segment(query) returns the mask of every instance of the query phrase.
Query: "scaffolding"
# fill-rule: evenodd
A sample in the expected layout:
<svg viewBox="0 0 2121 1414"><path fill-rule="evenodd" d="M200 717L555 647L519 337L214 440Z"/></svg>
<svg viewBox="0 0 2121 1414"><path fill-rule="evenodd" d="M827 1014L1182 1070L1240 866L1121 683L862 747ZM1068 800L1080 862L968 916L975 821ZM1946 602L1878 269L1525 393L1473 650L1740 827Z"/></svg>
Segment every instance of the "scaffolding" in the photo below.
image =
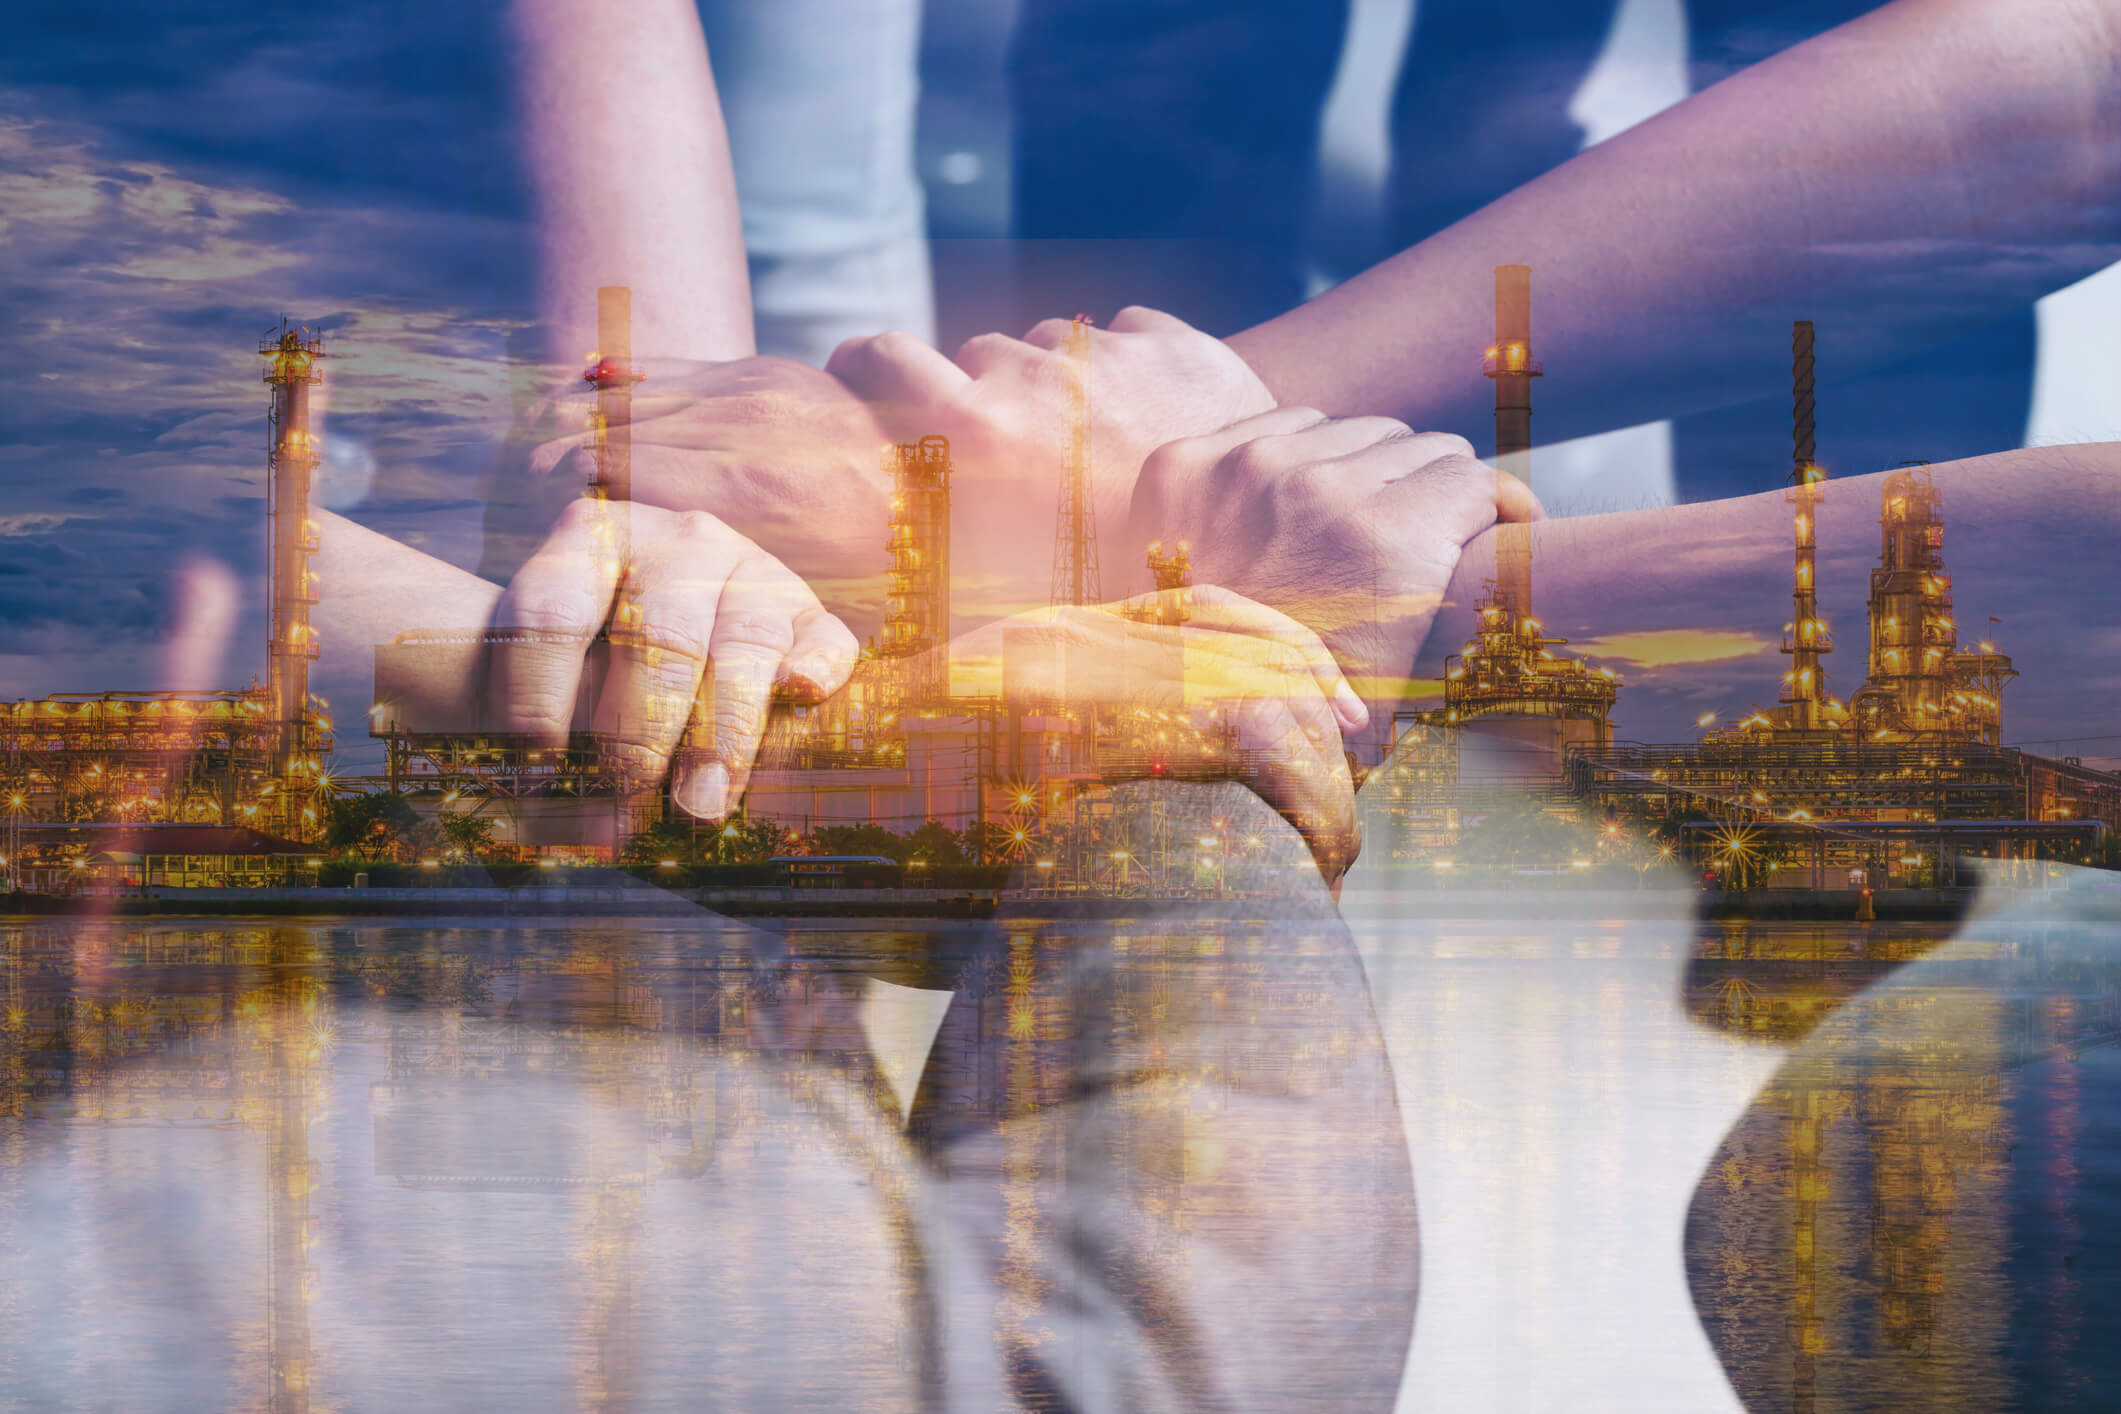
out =
<svg viewBox="0 0 2121 1414"><path fill-rule="evenodd" d="M893 665L885 697L894 711L949 697L950 507L951 448L946 436L932 436L885 448L884 469L892 484L887 549L889 555L883 633L877 656Z"/></svg>
<svg viewBox="0 0 2121 1414"><path fill-rule="evenodd" d="M1086 315L1077 314L1063 345L1067 422L1057 520L1051 602L1055 607L1091 605L1102 601L1092 482L1090 396L1091 323Z"/></svg>
<svg viewBox="0 0 2121 1414"><path fill-rule="evenodd" d="M1969 651L1959 648L1951 581L1943 556L1942 498L1927 463L1911 462L1887 477L1881 492L1881 552L1879 565L1871 573L1869 603L1870 648L1867 681L1851 703L1856 733L1868 740L1886 741L1945 735L1995 744L2001 740L2001 691L2017 674L2010 658L1985 641Z"/></svg>

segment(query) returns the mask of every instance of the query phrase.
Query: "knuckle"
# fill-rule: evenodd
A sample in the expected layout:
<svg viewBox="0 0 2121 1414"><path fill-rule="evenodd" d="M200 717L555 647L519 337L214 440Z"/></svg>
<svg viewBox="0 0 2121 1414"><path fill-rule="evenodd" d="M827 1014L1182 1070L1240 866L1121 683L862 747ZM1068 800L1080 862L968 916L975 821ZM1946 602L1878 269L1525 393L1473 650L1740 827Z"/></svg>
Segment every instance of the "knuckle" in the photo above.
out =
<svg viewBox="0 0 2121 1414"><path fill-rule="evenodd" d="M1474 459L1474 449L1467 439L1457 434L1444 432L1417 434L1425 449L1434 448L1433 460L1455 457L1470 460Z"/></svg>
<svg viewBox="0 0 2121 1414"><path fill-rule="evenodd" d="M1017 342L1006 335L996 332L988 332L967 339L958 349L955 360L961 364L990 362L1015 350Z"/></svg>
<svg viewBox="0 0 2121 1414"><path fill-rule="evenodd" d="M1374 442L1404 441L1416 437L1412 428L1403 421L1385 416L1375 415L1367 415L1347 420L1347 424L1357 428Z"/></svg>
<svg viewBox="0 0 2121 1414"><path fill-rule="evenodd" d="M792 618L785 613L740 612L717 619L709 648L710 655L720 665L726 664L732 670L749 674L762 657L778 658L793 646L795 634Z"/></svg>
<svg viewBox="0 0 2121 1414"><path fill-rule="evenodd" d="M600 626L602 608L587 595L560 585L534 581L513 590L500 619L499 627L586 639Z"/></svg>
<svg viewBox="0 0 2121 1414"><path fill-rule="evenodd" d="M677 513L675 532L676 537L695 544L714 542L726 539L731 533L726 524L717 516L705 510L694 509Z"/></svg>
<svg viewBox="0 0 2121 1414"><path fill-rule="evenodd" d="M1067 337L1072 328L1072 320L1055 317L1039 321L1025 335L1026 342L1045 347L1055 346Z"/></svg>
<svg viewBox="0 0 2121 1414"><path fill-rule="evenodd" d="M902 330L890 329L869 337L868 350L872 355L887 361L902 362L912 357L917 349L925 347L923 341L911 334Z"/></svg>
<svg viewBox="0 0 2121 1414"><path fill-rule="evenodd" d="M605 504L586 496L574 496L562 507L556 519L556 529L563 532L580 532L601 524L606 514Z"/></svg>
<svg viewBox="0 0 2121 1414"><path fill-rule="evenodd" d="M1260 437L1245 443L1231 451L1223 460L1223 469L1226 474L1242 482L1270 482L1278 480L1287 465L1285 444L1278 437Z"/></svg>

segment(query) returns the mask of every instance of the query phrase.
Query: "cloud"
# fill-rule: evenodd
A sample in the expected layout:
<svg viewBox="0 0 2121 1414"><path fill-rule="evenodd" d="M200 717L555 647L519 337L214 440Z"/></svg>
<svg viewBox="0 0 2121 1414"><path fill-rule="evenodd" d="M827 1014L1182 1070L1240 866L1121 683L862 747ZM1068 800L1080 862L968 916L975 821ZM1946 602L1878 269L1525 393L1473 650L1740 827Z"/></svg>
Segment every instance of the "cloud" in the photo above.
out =
<svg viewBox="0 0 2121 1414"><path fill-rule="evenodd" d="M12 538L43 534L67 524L77 518L69 515L46 512L26 512L10 514L0 514L0 537Z"/></svg>
<svg viewBox="0 0 2121 1414"><path fill-rule="evenodd" d="M1678 666L1725 662L1772 652L1778 646L1772 641L1750 632L1704 629L1662 629L1611 634L1574 645L1584 657L1611 659L1636 668L1657 669Z"/></svg>

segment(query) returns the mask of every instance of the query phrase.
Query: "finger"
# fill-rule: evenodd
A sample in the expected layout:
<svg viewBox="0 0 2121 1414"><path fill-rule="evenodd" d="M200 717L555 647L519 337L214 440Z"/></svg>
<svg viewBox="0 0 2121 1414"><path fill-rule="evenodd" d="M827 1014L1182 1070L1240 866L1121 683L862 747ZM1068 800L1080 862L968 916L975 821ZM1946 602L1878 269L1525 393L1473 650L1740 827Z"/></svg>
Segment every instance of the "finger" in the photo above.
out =
<svg viewBox="0 0 2121 1414"><path fill-rule="evenodd" d="M491 621L488 697L489 720L499 732L524 735L545 746L564 745L573 723L586 652L607 618L621 576L621 527L613 503L577 498L566 507L546 540L522 567L497 602Z"/></svg>
<svg viewBox="0 0 2121 1414"><path fill-rule="evenodd" d="M1418 437L1404 423L1385 417L1326 418L1291 430L1257 436L1231 452L1228 464L1257 478L1275 477L1301 467L1324 465L1382 444L1409 458L1405 465L1416 465L1411 458L1420 448L1433 447L1432 456L1459 450L1470 456L1471 446L1445 433Z"/></svg>
<svg viewBox="0 0 2121 1414"><path fill-rule="evenodd" d="M1152 466L1161 460L1188 466L1214 466L1239 447L1260 438L1286 434L1326 422L1325 414L1308 407L1284 406L1243 419L1215 432L1178 439L1159 448L1148 460Z"/></svg>
<svg viewBox="0 0 2121 1414"><path fill-rule="evenodd" d="M1112 333L1200 333L1197 329L1182 319L1168 313L1144 306L1130 305L1119 310L1105 327Z"/></svg>
<svg viewBox="0 0 2121 1414"><path fill-rule="evenodd" d="M820 606L801 611L795 621L794 643L780 671L777 687L783 697L807 705L819 702L840 690L852 675L860 653L859 641L840 619Z"/></svg>
<svg viewBox="0 0 2121 1414"><path fill-rule="evenodd" d="M1496 508L1498 521L1524 523L1545 519L1546 511L1527 483L1511 473L1497 468L1496 473Z"/></svg>
<svg viewBox="0 0 2121 1414"><path fill-rule="evenodd" d="M1197 586L1189 591L1190 629L1246 636L1269 641L1285 649L1299 662L1346 731L1361 730L1369 721L1368 711L1330 651L1316 633L1286 614L1218 586ZM1153 603L1154 594L1143 598Z"/></svg>
<svg viewBox="0 0 2121 1414"><path fill-rule="evenodd" d="M1039 322L1026 333L1022 342L1033 347L1049 351L1057 351L1065 346L1065 342L1073 330L1074 320L1066 318L1051 318Z"/></svg>
<svg viewBox="0 0 2121 1414"><path fill-rule="evenodd" d="M672 784L673 800L683 811L702 819L723 819L740 799L766 727L776 682L796 645L796 622L820 608L809 590L776 560L757 555L738 566L722 589L708 646L709 671L701 690L694 733L702 744L701 754L681 762Z"/></svg>
<svg viewBox="0 0 2121 1414"><path fill-rule="evenodd" d="M732 560L750 550L705 517L681 517L673 534L631 573L611 614L604 672L595 693L590 725L598 738L602 763L634 789L663 778L687 728L707 669L710 640Z"/></svg>
<svg viewBox="0 0 2121 1414"><path fill-rule="evenodd" d="M1354 860L1360 845L1360 827L1355 808L1353 785L1338 733L1321 734L1305 720L1301 693L1287 697L1259 696L1239 704L1230 715L1241 757L1241 779L1296 828L1310 848L1322 876L1330 884L1337 882Z"/></svg>
<svg viewBox="0 0 2121 1414"><path fill-rule="evenodd" d="M974 336L961 345L955 357L955 365L973 380L993 377L1008 371L1019 371L1032 376L1051 362L1051 350L997 333Z"/></svg>
<svg viewBox="0 0 2121 1414"><path fill-rule="evenodd" d="M1218 468L1231 451L1259 437L1286 433L1325 421L1324 414L1310 408L1284 407L1248 417L1216 432L1176 439L1158 447L1144 462L1130 508L1130 533L1143 540L1184 537L1202 533L1203 526L1168 524L1168 503L1174 500L1183 507L1197 505L1200 478Z"/></svg>
<svg viewBox="0 0 2121 1414"><path fill-rule="evenodd" d="M1386 525L1418 523L1462 546L1495 523L1503 478L1509 476L1472 457L1455 455L1432 460L1385 483L1375 502L1379 523Z"/></svg>
<svg viewBox="0 0 2121 1414"><path fill-rule="evenodd" d="M922 340L901 331L888 331L877 335L847 340L835 349L824 369L875 409L882 420L899 435L931 419L933 409L951 403L971 381L970 375Z"/></svg>

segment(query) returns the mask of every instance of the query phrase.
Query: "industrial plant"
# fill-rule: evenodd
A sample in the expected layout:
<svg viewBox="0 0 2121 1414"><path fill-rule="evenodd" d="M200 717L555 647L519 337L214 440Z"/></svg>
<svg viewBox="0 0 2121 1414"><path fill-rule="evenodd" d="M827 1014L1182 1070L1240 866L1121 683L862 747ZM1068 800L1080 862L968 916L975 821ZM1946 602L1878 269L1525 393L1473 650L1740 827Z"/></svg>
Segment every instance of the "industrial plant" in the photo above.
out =
<svg viewBox="0 0 2121 1414"><path fill-rule="evenodd" d="M7 880L12 887L63 887L68 872L99 862L177 882L296 882L314 863L309 845L320 832L329 782L324 763L334 744L328 706L310 692L310 669L319 649L310 614L319 588L309 560L319 546L310 507L312 480L320 458L311 423L311 392L322 380L323 341L309 329L284 324L259 345L270 402L266 489L269 617L265 676L241 689L201 692L105 691L0 703L0 799L7 825Z"/></svg>
<svg viewBox="0 0 2121 1414"><path fill-rule="evenodd" d="M1833 635L1819 608L1818 525L1829 495L1815 452L1814 330L1795 326L1791 608L1780 647L1790 661L1775 705L1681 745L1615 741L1619 678L1566 652L1536 611L1531 527L1498 527L1495 576L1476 605L1473 633L1445 662L1441 706L1401 714L1368 795L1382 813L1368 848L1442 870L1467 838L1517 810L1662 843L1724 887L1950 884L1964 855L2019 862L2104 860L2121 825L2121 777L2003 745L2003 693L2019 670L1991 641L1962 642L1944 549L1944 499L1925 464L1908 463L1884 478L1862 685L1844 701L1828 685ZM952 444L934 435L883 449L889 493L884 618L847 688L823 703L777 710L744 796L742 828L793 841L823 830L950 831L971 863L1020 865L1027 886L1057 890L1226 891L1244 879L1243 842L1128 802L1126 781L1241 778L1250 764L1227 702L1189 672L1181 629L1191 616L1191 547L1151 545L1145 566L1156 589L1086 627L1104 601L1091 482L1090 323L1080 316L1069 334L1049 613L1011 620L998 631L999 686L971 692L952 676ZM9 886L62 891L90 876L143 885L250 885L313 882L332 792L371 791L429 829L469 821L484 853L522 860L618 861L638 838L737 831L673 818L664 784L630 767L626 752L581 724L565 744L534 743L430 703L420 684L475 672L486 638L460 628L408 631L375 648L370 734L384 749L380 776L331 779L332 720L309 684L318 650L311 481L320 459L309 406L326 350L310 330L284 325L260 345L270 397L267 490L269 616L265 673L248 687L222 692L101 692L0 704L0 784ZM599 290L599 349L586 361L588 497L619 502L630 497L633 368L629 291ZM1530 269L1496 270L1496 332L1482 369L1494 385L1498 468L1531 482L1533 355ZM711 752L712 702L692 703L680 755ZM623 605L602 635L609 646L629 632Z"/></svg>
<svg viewBox="0 0 2121 1414"><path fill-rule="evenodd" d="M1962 644L1944 549L1943 497L1925 463L1905 463L1881 484L1879 560L1870 575L1865 680L1845 703L1830 691L1825 663L1834 639L1818 608L1817 525L1827 491L1815 448L1815 330L1801 321L1793 334L1792 607L1780 646L1790 662L1775 705L1684 745L1615 742L1611 715L1620 686L1609 673L1557 655L1531 610L1531 552L1527 527L1500 527L1496 585L1478 606L1476 635L1447 663L1443 707L1402 716L1394 749L1376 781L1386 829L1370 843L1404 860L1444 860L1506 800L1532 800L1553 819L1632 838L1663 837L1665 856L1683 859L1726 888L1778 885L1819 890L1961 883L1956 862L1970 855L2015 864L2027 878L2033 861L2102 862L2121 828L2121 777L2002 745L2003 692L2019 671L1990 641ZM1498 466L1529 480L1530 380L1544 373L1529 351L1529 271L1509 266L1497 270L1497 339L1485 367L1496 383ZM1583 867L1594 862L1575 857L1544 863Z"/></svg>

